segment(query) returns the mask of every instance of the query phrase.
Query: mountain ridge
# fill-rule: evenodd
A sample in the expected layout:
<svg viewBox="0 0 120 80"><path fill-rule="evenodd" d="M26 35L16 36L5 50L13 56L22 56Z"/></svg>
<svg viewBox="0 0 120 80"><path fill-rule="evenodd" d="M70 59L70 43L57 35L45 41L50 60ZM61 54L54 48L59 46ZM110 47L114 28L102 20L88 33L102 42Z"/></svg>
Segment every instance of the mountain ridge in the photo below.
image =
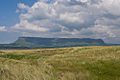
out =
<svg viewBox="0 0 120 80"><path fill-rule="evenodd" d="M78 46L82 46L86 45L84 46L91 45L104 45L105 43L102 39L98 39L86 38L50 38L36 37L20 37L13 43L12 44L16 45L20 45L26 47L31 47L29 46L38 47L63 47Z"/></svg>
<svg viewBox="0 0 120 80"><path fill-rule="evenodd" d="M4 48L8 49L11 48L15 49L13 48L17 49L16 48L20 49L24 49L25 47L25 49L38 48L50 48L65 47L70 47L85 46L108 46L111 44L107 44L101 39L86 38L53 38L39 37L19 37L17 40L12 43L8 44L2 44L0 45L0 49L3 48L4 50Z"/></svg>

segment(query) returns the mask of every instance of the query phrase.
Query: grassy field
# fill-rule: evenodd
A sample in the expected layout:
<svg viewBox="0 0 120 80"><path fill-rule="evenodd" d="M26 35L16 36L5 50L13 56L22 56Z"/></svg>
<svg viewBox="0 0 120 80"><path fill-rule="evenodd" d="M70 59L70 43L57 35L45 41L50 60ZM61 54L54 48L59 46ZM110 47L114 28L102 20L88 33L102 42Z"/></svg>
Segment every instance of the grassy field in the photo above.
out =
<svg viewBox="0 0 120 80"><path fill-rule="evenodd" d="M1 50L0 53L0 80L120 80L120 47L117 47L111 46L109 47L84 47L66 48L42 49L24 50Z"/></svg>

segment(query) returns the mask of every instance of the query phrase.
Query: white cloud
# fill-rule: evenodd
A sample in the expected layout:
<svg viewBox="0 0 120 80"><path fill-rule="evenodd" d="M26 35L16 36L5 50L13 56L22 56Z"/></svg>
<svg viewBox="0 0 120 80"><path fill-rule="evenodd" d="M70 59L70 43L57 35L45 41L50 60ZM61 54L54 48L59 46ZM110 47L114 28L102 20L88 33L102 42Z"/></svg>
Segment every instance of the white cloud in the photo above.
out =
<svg viewBox="0 0 120 80"><path fill-rule="evenodd" d="M2 32L7 31L5 26L0 26L0 32Z"/></svg>
<svg viewBox="0 0 120 80"><path fill-rule="evenodd" d="M103 5L102 3L103 8L105 8L107 12L108 10L108 13L115 15L116 15L120 16L119 12L120 14L120 7L119 3L120 5L120 0L111 0L107 1L109 0L104 0Z"/></svg>
<svg viewBox="0 0 120 80"><path fill-rule="evenodd" d="M23 32L29 31L33 31L33 35L36 32L40 32L36 34L40 34L57 37L92 37L97 38L116 37L120 36L120 23L119 25L120 19L120 9L119 0L50 0L38 0L37 2L30 7L27 6L23 4L20 4L18 5L19 9L23 9L21 10L27 9L27 12L21 13L20 16L20 22L13 27L17 29L18 30L23 30Z"/></svg>
<svg viewBox="0 0 120 80"><path fill-rule="evenodd" d="M20 3L16 6L18 6L18 9L16 11L17 13L21 12L25 12L29 10L30 7L29 6L24 4L25 3Z"/></svg>
<svg viewBox="0 0 120 80"><path fill-rule="evenodd" d="M19 3L18 6L19 9L29 9L29 6L24 4L25 3Z"/></svg>
<svg viewBox="0 0 120 80"><path fill-rule="evenodd" d="M46 32L47 30L47 29L35 24L30 23L26 20L23 21L22 20L20 24L16 24L14 27L14 29L26 30L31 31L36 31L39 32L37 31L42 32Z"/></svg>

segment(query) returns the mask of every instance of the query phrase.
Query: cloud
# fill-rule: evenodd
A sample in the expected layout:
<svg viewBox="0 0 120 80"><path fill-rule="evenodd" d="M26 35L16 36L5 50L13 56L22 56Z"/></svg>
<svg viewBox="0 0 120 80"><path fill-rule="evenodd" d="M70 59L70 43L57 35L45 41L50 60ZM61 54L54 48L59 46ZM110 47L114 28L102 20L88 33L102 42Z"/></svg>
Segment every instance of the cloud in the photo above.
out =
<svg viewBox="0 0 120 80"><path fill-rule="evenodd" d="M20 15L20 22L15 25L14 26L13 28L22 32L24 32L31 31L33 35L34 33L38 35L46 35L49 37L53 36L54 37L85 37L102 38L115 37L119 37L120 31L120 9L119 0L38 0L37 2L30 7L22 3L21 2L18 6L19 9L24 10L26 9L28 11L24 12L21 12Z"/></svg>
<svg viewBox="0 0 120 80"><path fill-rule="evenodd" d="M16 24L14 28L15 29L17 29L22 30L22 29L26 31L26 30L29 31L33 30L33 31L46 32L48 30L46 28L38 26L38 25L30 23L26 20L24 22L23 20L20 24Z"/></svg>
<svg viewBox="0 0 120 80"><path fill-rule="evenodd" d="M5 26L0 26L0 32L2 32L7 31Z"/></svg>
<svg viewBox="0 0 120 80"><path fill-rule="evenodd" d="M20 12L26 12L30 7L29 6L24 4L25 3L20 3L16 6L18 6L18 9L15 11L19 13Z"/></svg>
<svg viewBox="0 0 120 80"><path fill-rule="evenodd" d="M29 6L28 6L23 3L19 3L18 6L19 9L29 9Z"/></svg>

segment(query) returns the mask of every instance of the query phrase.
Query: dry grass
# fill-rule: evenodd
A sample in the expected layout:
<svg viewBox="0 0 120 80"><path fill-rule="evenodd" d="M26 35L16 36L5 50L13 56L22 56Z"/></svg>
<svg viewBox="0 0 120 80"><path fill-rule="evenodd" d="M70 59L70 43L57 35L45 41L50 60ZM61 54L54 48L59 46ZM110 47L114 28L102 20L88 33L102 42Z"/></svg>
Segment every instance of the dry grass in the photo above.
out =
<svg viewBox="0 0 120 80"><path fill-rule="evenodd" d="M120 80L120 47L116 47L112 46L108 47L101 47L95 46L97 47L82 47L64 48L45 49L41 49L23 50L4 50L0 51L0 80Z"/></svg>

